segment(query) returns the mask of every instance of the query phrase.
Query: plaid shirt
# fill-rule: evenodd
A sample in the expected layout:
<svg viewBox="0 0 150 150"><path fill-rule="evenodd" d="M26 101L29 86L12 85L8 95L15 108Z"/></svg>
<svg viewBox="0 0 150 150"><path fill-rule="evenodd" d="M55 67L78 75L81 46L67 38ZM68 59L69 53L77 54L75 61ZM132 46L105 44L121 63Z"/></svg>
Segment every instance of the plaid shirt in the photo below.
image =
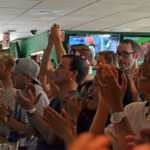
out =
<svg viewBox="0 0 150 150"><path fill-rule="evenodd" d="M23 123L27 123L27 118L26 111L21 107L19 106L21 105L15 104L14 112L13 113L13 117L18 121ZM25 134L22 132L15 131L14 129L11 129L10 133L8 137L8 141L11 142L16 142L21 138L25 137Z"/></svg>

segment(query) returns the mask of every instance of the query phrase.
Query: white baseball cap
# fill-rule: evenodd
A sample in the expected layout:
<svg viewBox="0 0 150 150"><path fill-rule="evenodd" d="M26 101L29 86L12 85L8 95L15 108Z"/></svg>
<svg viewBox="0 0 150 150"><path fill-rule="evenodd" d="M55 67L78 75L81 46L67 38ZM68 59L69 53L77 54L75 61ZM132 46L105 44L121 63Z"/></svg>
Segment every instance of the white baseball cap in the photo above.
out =
<svg viewBox="0 0 150 150"><path fill-rule="evenodd" d="M41 84L39 80L38 81L38 76L40 69L39 65L33 60L29 58L21 58L17 60L16 61L14 68L15 68L21 72L25 74L30 76L33 80L40 84Z"/></svg>

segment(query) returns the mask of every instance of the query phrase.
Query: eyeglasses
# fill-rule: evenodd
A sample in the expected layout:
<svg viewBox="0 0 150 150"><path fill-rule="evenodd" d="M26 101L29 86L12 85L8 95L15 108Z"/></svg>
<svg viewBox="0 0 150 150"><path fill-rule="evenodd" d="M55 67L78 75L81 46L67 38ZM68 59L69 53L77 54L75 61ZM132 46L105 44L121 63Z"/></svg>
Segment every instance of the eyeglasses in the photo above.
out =
<svg viewBox="0 0 150 150"><path fill-rule="evenodd" d="M115 54L117 54L117 56L127 57L131 54L134 54L134 52L124 52L126 51L120 52L119 51Z"/></svg>

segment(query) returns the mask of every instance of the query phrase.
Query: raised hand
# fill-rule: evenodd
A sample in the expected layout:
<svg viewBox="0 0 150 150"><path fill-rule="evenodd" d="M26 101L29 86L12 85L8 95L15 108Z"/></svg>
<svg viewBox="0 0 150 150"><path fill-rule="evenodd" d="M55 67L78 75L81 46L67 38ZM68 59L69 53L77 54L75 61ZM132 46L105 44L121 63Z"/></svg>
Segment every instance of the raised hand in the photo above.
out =
<svg viewBox="0 0 150 150"><path fill-rule="evenodd" d="M61 138L67 145L71 142L75 135L74 134L75 131L73 130L76 130L76 126L77 125L73 124L72 120L65 110L62 109L62 115L58 113L50 107L49 106L45 108L44 109L44 117L45 121L49 123L53 130L59 138Z"/></svg>
<svg viewBox="0 0 150 150"><path fill-rule="evenodd" d="M129 147L131 147L131 148L135 146L140 144L149 143L150 141L150 128L144 128L142 129L141 129L139 133L140 133L141 137L137 137L133 135L129 135L125 137L125 139L127 142Z"/></svg>
<svg viewBox="0 0 150 150"><path fill-rule="evenodd" d="M143 138L149 142L150 142L150 128L144 128L140 130L140 134Z"/></svg>
<svg viewBox="0 0 150 150"><path fill-rule="evenodd" d="M57 41L61 39L61 29L59 25L58 24L54 24L51 29L51 32L54 37L55 42L57 45Z"/></svg>
<svg viewBox="0 0 150 150"><path fill-rule="evenodd" d="M48 43L49 45L53 45L55 41L54 34L52 30L53 30L53 26L52 28L51 26L49 35L48 39Z"/></svg>
<svg viewBox="0 0 150 150"><path fill-rule="evenodd" d="M25 109L32 109L37 102L38 102L41 95L40 93L37 97L36 94L36 92L34 87L33 86L35 85L28 84L25 89L25 94L24 95L20 92L22 91L17 91L18 98L17 99L18 103Z"/></svg>
<svg viewBox="0 0 150 150"><path fill-rule="evenodd" d="M28 83L25 88L25 96L28 97L28 98L33 100L33 103L34 105L37 104L41 95L40 93L37 97L36 92L36 90L34 84L30 83Z"/></svg>
<svg viewBox="0 0 150 150"><path fill-rule="evenodd" d="M93 136L93 135L89 133L85 133L83 134L82 134L74 140L72 144L68 147L68 150L110 150L111 146L110 141L106 136Z"/></svg>
<svg viewBox="0 0 150 150"><path fill-rule="evenodd" d="M117 111L121 111L120 110L120 107L124 107L122 105L122 101L125 93L127 82L125 74L122 75L122 82L121 87L119 84L117 79L117 74L114 74L114 71L112 71L111 67L108 65L99 64L99 65L97 69L97 76L96 76L100 90L101 95L107 106L111 114L112 113ZM119 110L117 110L118 108Z"/></svg>
<svg viewBox="0 0 150 150"><path fill-rule="evenodd" d="M133 148L132 150L150 150L150 144L146 143L148 144L145 144L139 145Z"/></svg>
<svg viewBox="0 0 150 150"><path fill-rule="evenodd" d="M63 107L71 117L74 121L77 121L77 119L80 113L82 108L82 104L81 100L79 96L75 96L65 95L62 100Z"/></svg>
<svg viewBox="0 0 150 150"><path fill-rule="evenodd" d="M134 136L135 135L129 135L125 137L125 139L129 148L132 148L136 146L137 145L142 144L146 142L143 138Z"/></svg>
<svg viewBox="0 0 150 150"><path fill-rule="evenodd" d="M63 33L59 25L58 24L54 24L51 29L51 33L54 39L54 41L56 56L57 62L60 63L61 61L62 56L67 54L66 53L66 52L62 44L62 33Z"/></svg>

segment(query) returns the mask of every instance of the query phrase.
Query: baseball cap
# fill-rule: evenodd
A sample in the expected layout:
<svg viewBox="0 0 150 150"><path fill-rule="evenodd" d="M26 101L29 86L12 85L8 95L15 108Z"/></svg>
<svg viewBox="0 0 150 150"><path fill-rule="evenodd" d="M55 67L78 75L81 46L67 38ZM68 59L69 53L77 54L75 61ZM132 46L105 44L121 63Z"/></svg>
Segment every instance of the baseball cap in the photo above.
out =
<svg viewBox="0 0 150 150"><path fill-rule="evenodd" d="M38 76L40 69L39 65L33 60L29 58L21 58L17 60L16 59L16 63L14 67L16 69L22 73L23 73L30 76L33 80L40 84L41 84L37 77L38 77Z"/></svg>

